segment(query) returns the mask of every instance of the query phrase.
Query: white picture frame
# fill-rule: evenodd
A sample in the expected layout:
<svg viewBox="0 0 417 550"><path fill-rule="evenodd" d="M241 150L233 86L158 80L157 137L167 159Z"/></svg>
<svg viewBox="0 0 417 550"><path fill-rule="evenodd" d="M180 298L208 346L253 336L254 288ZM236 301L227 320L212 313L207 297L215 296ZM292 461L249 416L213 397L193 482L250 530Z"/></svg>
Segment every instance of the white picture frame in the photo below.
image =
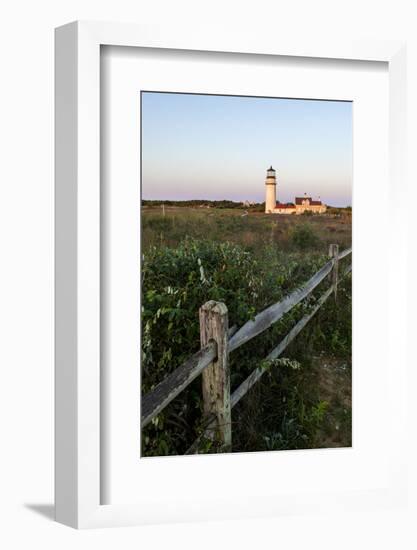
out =
<svg viewBox="0 0 417 550"><path fill-rule="evenodd" d="M400 42L375 41L347 43L281 43L279 39L268 34L248 37L243 33L217 30L214 37L210 29L183 30L108 23L75 22L56 29L56 430L56 520L76 528L128 525L164 521L243 516L248 513L244 506L235 506L232 513L233 498L224 499L224 494L188 518L176 503L174 494L164 508L149 505L149 509L133 504L101 504L101 417L107 413L100 404L100 345L100 269L100 49L102 45L281 56L341 60L380 61L388 63L389 79L389 137L390 185L400 197L405 185L404 173L405 129L405 45ZM289 511L304 512L312 505L324 509L326 498L330 505L357 506L360 499L364 506L373 506L378 501L388 505L398 504L404 498L406 481L402 469L405 453L399 428L396 451L390 458L391 475L383 492L376 490L363 491L355 497L343 494L318 499L316 493L302 498L289 494L285 502L272 503L266 500L263 507L259 505L257 515L284 513ZM396 388L399 393L405 389L406 358L399 345ZM389 314L399 319L405 318L405 298L401 293L397 300L388 303ZM396 276L405 279L404 249L400 248L391 264ZM399 217L396 221L396 236L405 238L405 227ZM403 400L396 413L396 423L405 417L405 406Z"/></svg>

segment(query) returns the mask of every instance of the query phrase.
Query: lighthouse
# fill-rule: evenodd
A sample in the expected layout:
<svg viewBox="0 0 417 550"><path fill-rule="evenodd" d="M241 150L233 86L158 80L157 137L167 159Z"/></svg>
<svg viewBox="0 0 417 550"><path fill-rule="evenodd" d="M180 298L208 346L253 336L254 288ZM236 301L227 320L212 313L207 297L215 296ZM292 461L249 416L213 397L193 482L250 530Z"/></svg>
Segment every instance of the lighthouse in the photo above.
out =
<svg viewBox="0 0 417 550"><path fill-rule="evenodd" d="M265 183L266 187L265 209L265 213L273 213L276 207L276 172L271 165L267 171L267 175Z"/></svg>

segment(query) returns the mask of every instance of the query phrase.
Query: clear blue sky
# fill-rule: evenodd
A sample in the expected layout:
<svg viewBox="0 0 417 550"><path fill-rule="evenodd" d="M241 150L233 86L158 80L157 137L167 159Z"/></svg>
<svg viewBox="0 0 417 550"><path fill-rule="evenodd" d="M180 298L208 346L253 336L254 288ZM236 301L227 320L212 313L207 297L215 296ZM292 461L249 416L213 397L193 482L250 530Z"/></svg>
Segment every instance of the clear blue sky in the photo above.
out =
<svg viewBox="0 0 417 550"><path fill-rule="evenodd" d="M348 102L323 101L143 92L142 98L142 199L163 199L167 200L204 199L219 200L223 199L264 201L264 185L266 169L271 165L277 170L277 199L283 202L293 201L295 196L310 195L314 198L320 197L327 204L338 206L351 205L352 162L352 104Z"/></svg>

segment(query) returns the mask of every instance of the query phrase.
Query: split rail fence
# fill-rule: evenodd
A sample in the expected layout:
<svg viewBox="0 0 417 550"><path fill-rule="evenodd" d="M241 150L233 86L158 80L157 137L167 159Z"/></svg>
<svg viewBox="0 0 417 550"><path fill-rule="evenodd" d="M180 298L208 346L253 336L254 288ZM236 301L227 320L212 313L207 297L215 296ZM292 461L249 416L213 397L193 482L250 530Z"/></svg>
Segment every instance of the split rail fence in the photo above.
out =
<svg viewBox="0 0 417 550"><path fill-rule="evenodd" d="M202 377L203 411L205 420L203 436L214 441L225 451L230 451L232 446L231 410L258 380L266 370L258 366L231 394L230 387L230 379L229 354L269 328L278 321L295 306L311 294L322 281L330 277L331 285L319 298L312 309L298 321L290 331L268 355L265 360L277 359L333 293L336 300L339 277L339 261L351 254L352 248L347 249L339 253L339 245L331 244L329 250L329 261L304 284L279 302L272 305L256 315L254 319L247 322L240 328L228 326L228 311L226 305L220 302L209 301L199 309L201 349L187 360L151 391L142 398L141 422L142 428L148 424L201 373ZM187 452L192 453L198 452L200 437ZM352 267L350 263L342 273L342 277L350 272Z"/></svg>

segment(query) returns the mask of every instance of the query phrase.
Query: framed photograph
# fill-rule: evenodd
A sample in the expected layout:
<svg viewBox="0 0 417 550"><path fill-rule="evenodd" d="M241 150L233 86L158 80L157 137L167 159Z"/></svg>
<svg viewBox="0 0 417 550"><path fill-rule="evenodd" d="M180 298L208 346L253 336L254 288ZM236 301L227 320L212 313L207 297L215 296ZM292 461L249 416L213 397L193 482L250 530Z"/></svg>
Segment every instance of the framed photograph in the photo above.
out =
<svg viewBox="0 0 417 550"><path fill-rule="evenodd" d="M352 169L352 101L301 99L141 91L141 270L141 359L142 419L141 457L155 456L344 447L352 447L351 306L351 269ZM263 183L260 169L266 156L279 157L280 174L270 164ZM291 198L303 185L308 191Z"/></svg>
<svg viewBox="0 0 417 550"><path fill-rule="evenodd" d="M406 280L405 257L398 243L406 240L406 225L394 205L404 190L405 108L405 44L381 41L331 44L286 44L265 35L248 41L244 33L190 31L77 21L56 30L56 516L58 521L79 528L147 523L262 516L323 510L402 505L406 496L404 434L406 373L405 340L405 297L398 293L398 280Z"/></svg>

